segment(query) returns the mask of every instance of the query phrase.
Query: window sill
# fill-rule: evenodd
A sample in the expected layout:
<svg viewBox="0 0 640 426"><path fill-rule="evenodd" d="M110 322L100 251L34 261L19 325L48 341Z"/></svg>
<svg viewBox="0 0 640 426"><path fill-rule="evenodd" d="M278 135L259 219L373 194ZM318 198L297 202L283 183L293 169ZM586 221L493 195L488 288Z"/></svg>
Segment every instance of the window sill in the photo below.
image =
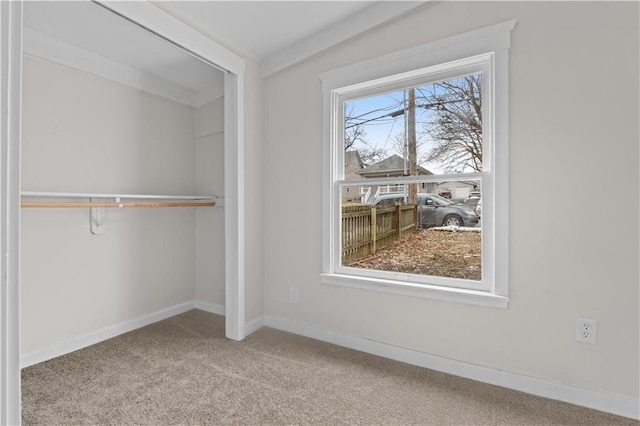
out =
<svg viewBox="0 0 640 426"><path fill-rule="evenodd" d="M336 285L397 294L466 304L502 308L507 308L509 300L508 296L503 296L485 291L481 291L446 287L408 283L404 282L349 275L325 273L321 275L321 282L325 284Z"/></svg>

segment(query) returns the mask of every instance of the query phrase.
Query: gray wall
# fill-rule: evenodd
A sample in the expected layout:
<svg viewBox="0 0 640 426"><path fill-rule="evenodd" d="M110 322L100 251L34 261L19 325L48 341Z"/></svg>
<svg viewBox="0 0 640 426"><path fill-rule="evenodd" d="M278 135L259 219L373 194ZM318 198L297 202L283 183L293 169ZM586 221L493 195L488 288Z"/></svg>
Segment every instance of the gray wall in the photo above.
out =
<svg viewBox="0 0 640 426"><path fill-rule="evenodd" d="M89 209L22 209L21 352L23 356L53 344L186 302L197 301L223 307L225 303L224 207L194 209L107 209L106 233L97 237L89 233ZM224 99L220 98L195 109L72 69L24 55L24 81L22 190L78 192L224 195ZM264 116L260 64L247 59L245 95L245 207L245 289L247 322L261 318L264 312L264 146L263 142Z"/></svg>
<svg viewBox="0 0 640 426"><path fill-rule="evenodd" d="M89 209L22 209L21 286L21 334L23 355L54 343L194 299L196 270L195 209L111 209L107 210L106 233L96 236L89 232ZM170 194L194 194L196 189L194 109L87 74L24 55L23 104L22 190L83 192Z"/></svg>
<svg viewBox="0 0 640 426"><path fill-rule="evenodd" d="M215 208L211 209L196 209L196 300L224 307L225 301L225 265L224 240L225 236L224 227L224 208ZM218 196L224 196L224 99L220 98L196 109L195 119L196 129L196 147L197 151L196 168L196 190L198 194L210 194Z"/></svg>
<svg viewBox="0 0 640 426"><path fill-rule="evenodd" d="M323 328L478 365L633 398L639 395L638 235L639 231L638 72L638 4L601 2L437 2L409 16L265 79L266 139L266 275L267 285L266 314L288 318ZM322 91L318 74L356 62L513 18L519 20L512 34L510 94L510 304L508 309L488 308L321 284L322 190ZM598 344L589 346L575 341L575 323L577 315L598 319ZM309 194L304 202L295 203L295 214L287 214L290 193ZM593 194L604 194L616 204L596 207ZM299 288L299 304L289 304L289 287ZM558 181L571 188L571 198L554 186Z"/></svg>

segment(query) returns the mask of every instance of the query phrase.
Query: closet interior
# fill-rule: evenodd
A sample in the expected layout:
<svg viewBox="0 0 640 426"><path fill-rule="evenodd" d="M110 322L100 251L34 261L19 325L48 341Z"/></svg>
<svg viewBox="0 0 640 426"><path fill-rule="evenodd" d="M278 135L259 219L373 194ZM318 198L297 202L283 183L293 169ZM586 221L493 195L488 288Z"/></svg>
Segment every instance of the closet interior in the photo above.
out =
<svg viewBox="0 0 640 426"><path fill-rule="evenodd" d="M21 231L21 358L23 367L46 359L51 353L48 349L153 314L185 310L196 301L213 309L223 310L225 285L224 262L224 133L223 72L178 46L92 2L24 2L24 18L22 92Z"/></svg>

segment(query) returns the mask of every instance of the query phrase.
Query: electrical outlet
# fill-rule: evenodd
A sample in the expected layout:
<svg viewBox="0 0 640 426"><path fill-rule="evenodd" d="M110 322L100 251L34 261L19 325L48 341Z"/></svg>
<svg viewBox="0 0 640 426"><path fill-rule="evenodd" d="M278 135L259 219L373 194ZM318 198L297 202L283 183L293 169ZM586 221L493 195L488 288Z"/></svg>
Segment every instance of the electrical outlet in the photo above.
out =
<svg viewBox="0 0 640 426"><path fill-rule="evenodd" d="M597 321L593 319L578 317L576 323L576 340L580 342L595 344L597 335Z"/></svg>
<svg viewBox="0 0 640 426"><path fill-rule="evenodd" d="M298 298L298 289L296 288L290 288L290 302L293 303L298 303L299 299Z"/></svg>

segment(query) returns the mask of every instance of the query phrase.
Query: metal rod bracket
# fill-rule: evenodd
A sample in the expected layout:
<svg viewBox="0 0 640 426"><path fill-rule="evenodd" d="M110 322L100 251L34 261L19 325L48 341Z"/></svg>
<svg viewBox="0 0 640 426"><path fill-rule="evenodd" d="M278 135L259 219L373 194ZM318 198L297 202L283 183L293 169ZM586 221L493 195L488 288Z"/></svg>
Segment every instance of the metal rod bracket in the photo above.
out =
<svg viewBox="0 0 640 426"><path fill-rule="evenodd" d="M90 207L90 230L93 235L100 235L105 232L106 218L106 207ZM107 200L102 197L97 197L95 198L90 198L91 202L98 202L103 203Z"/></svg>

